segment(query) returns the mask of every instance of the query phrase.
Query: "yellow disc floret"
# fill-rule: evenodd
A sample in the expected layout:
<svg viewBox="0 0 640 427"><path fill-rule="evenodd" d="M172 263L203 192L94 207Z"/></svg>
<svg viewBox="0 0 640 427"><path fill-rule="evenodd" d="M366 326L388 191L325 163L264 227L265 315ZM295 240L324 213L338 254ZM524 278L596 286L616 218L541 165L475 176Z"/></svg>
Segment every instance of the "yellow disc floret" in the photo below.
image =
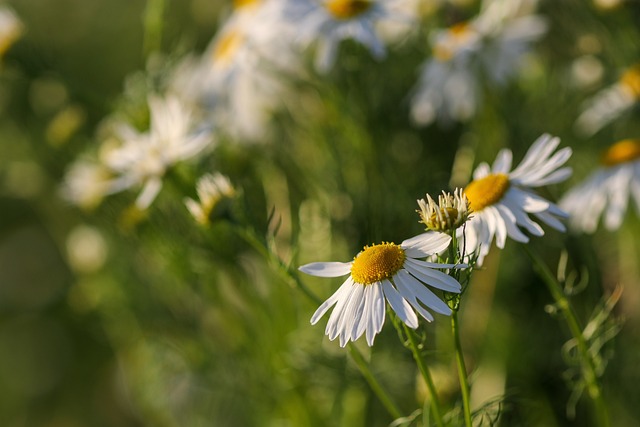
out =
<svg viewBox="0 0 640 427"><path fill-rule="evenodd" d="M236 52L241 45L244 39L243 33L231 30L221 36L216 43L213 49L212 56L212 60L214 64L219 62L226 63L230 61L233 56L234 52Z"/></svg>
<svg viewBox="0 0 640 427"><path fill-rule="evenodd" d="M443 37L437 40L433 48L433 54L435 58L441 61L447 61L451 60L459 49L465 45L475 34L468 22L460 22L450 27L444 32Z"/></svg>
<svg viewBox="0 0 640 427"><path fill-rule="evenodd" d="M634 66L629 69L622 75L620 79L620 83L632 93L635 98L640 98L640 64Z"/></svg>
<svg viewBox="0 0 640 427"><path fill-rule="evenodd" d="M246 6L255 5L261 2L258 0L234 0L233 2L234 6L236 9L245 7Z"/></svg>
<svg viewBox="0 0 640 427"><path fill-rule="evenodd" d="M500 174L491 174L481 179L475 180L468 184L464 191L470 203L471 210L477 212L500 201L508 189L509 189L510 183L507 175L499 173Z"/></svg>
<svg viewBox="0 0 640 427"><path fill-rule="evenodd" d="M602 164L608 166L612 166L640 159L640 140L627 139L616 143L604 152L601 159Z"/></svg>
<svg viewBox="0 0 640 427"><path fill-rule="evenodd" d="M406 256L404 251L400 246L393 243L383 243L377 245L367 246L355 257L351 269L351 276L356 283L366 285L386 279L390 278L401 269L404 264Z"/></svg>
<svg viewBox="0 0 640 427"><path fill-rule="evenodd" d="M372 5L370 0L330 0L325 3L326 8L336 19L350 19L367 11Z"/></svg>

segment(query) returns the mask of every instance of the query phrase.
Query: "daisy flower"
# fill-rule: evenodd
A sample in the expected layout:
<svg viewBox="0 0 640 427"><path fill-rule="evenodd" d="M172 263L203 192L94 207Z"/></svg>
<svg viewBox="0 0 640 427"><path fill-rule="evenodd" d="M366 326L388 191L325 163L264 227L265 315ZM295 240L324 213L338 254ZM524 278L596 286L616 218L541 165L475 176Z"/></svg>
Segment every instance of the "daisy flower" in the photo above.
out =
<svg viewBox="0 0 640 427"><path fill-rule="evenodd" d="M430 323L434 318L425 307L443 315L450 315L451 311L447 304L437 297L426 285L449 292L460 293L461 285L453 277L434 269L439 268L458 268L464 266L458 265L430 263L419 259L440 253L448 248L452 237L441 233L428 232L404 241L399 245L392 243L384 243L366 247L350 262L318 262L305 265L299 268L301 272L320 277L330 277L349 276L339 289L316 310L311 319L311 324L316 324L319 320L330 308L335 306L324 331L331 341L338 337L343 348L349 341L355 341L365 333L368 345L372 347L376 334L382 330L385 317L385 299L391 308L406 325L414 329L418 327L418 319L414 310Z"/></svg>
<svg viewBox="0 0 640 427"><path fill-rule="evenodd" d="M484 3L481 13L470 21L458 23L448 28L433 31L430 38L432 57L426 60L421 67L419 80L412 92L411 105L411 117L418 125L426 125L438 120L442 125L447 125L454 121L466 121L475 115L481 100L483 82L503 87L518 70L523 58L531 49L531 45L545 33L547 28L545 20L541 16L530 14L535 2L507 0L495 0Z"/></svg>
<svg viewBox="0 0 640 427"><path fill-rule="evenodd" d="M290 25L282 18L283 0L247 0L235 3L234 11L221 27L202 56L196 58L188 57L175 69L171 84L171 92L189 104L202 110L207 117L217 128L240 140L260 141L267 135L272 113L282 107L288 87L283 75L299 75L299 58L293 51Z"/></svg>
<svg viewBox="0 0 640 427"><path fill-rule="evenodd" d="M386 48L376 28L376 24L391 19L407 20L407 17L393 11L393 5L398 0L290 0L285 15L290 22L294 22L298 31L298 41L304 48L315 43L317 46L315 64L316 69L322 73L328 72L336 62L339 44L346 39L352 39L365 46L376 59L381 60L386 56Z"/></svg>
<svg viewBox="0 0 640 427"><path fill-rule="evenodd" d="M4 54L21 35L23 31L23 25L20 20L10 8L4 6L0 6L0 56L1 58Z"/></svg>
<svg viewBox="0 0 640 427"><path fill-rule="evenodd" d="M464 230L458 229L459 238L465 238L466 257L474 253L478 256L477 265L481 265L495 237L498 248L504 248L507 236L516 241L526 243L529 239L520 228L535 236L543 236L544 232L541 226L531 219L530 215L539 221L557 230L565 231L565 227L557 218L564 218L568 215L554 204L534 193L532 189L538 187L563 181L571 175L571 168L561 167L570 157L573 151L568 147L563 148L554 153L560 142L559 138L544 134L535 141L525 155L522 161L515 169L511 170L512 160L512 152L507 149L500 151L492 167L485 163L480 164L473 173L473 180L463 189L469 201L472 212Z"/></svg>
<svg viewBox="0 0 640 427"><path fill-rule="evenodd" d="M636 64L625 71L616 83L600 91L591 99L586 102L584 107L575 124L576 130L584 136L591 136L597 132L602 128L622 115L634 106L640 99L640 64Z"/></svg>
<svg viewBox="0 0 640 427"><path fill-rule="evenodd" d="M574 230L591 233L596 230L600 217L604 214L604 225L607 230L614 230L619 228L624 218L630 197L635 202L636 212L640 216L640 140L626 139L613 145L603 153L601 160L602 167L597 170L582 183L566 193L559 203L561 208L568 212L570 217L569 222Z"/></svg>
<svg viewBox="0 0 640 427"><path fill-rule="evenodd" d="M227 177L219 173L214 174L206 174L199 179L196 185L196 190L198 195L199 201L194 200L190 198L185 198L185 205L189 211L198 223L205 225L210 223L210 217L212 212L221 200L225 198L232 198L235 194L235 189Z"/></svg>
<svg viewBox="0 0 640 427"><path fill-rule="evenodd" d="M480 46L480 35L469 23L460 23L447 29L434 31L431 36L433 57L429 59L422 65L419 80L413 91L411 102L411 117L418 125L427 125L437 119L441 124L448 125L454 120L465 121L469 119L475 114L480 97L478 76L479 71L473 55Z"/></svg>
<svg viewBox="0 0 640 427"><path fill-rule="evenodd" d="M62 197L77 206L81 208L89 210L97 207L105 196L113 192L113 188L112 181L113 177L110 171L103 165L97 162L83 159L74 162L67 170L61 190Z"/></svg>
<svg viewBox="0 0 640 427"><path fill-rule="evenodd" d="M123 142L121 146L113 149L104 155L104 164L118 176L112 182L113 187L122 190L138 185L143 185L142 191L136 201L136 206L141 209L147 209L162 188L162 178L168 169L176 163L194 157L209 145L211 141L210 131L204 130L194 131L191 113L177 98L171 97L161 98L153 97L149 99L151 128L147 133L140 133L127 125L122 125L119 130Z"/></svg>

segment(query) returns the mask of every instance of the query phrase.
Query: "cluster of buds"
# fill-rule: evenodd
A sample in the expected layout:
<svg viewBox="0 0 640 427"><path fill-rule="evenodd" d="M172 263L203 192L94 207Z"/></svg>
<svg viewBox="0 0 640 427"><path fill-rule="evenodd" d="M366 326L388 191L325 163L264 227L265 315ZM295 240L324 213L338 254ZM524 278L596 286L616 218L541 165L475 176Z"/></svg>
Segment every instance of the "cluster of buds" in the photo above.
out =
<svg viewBox="0 0 640 427"><path fill-rule="evenodd" d="M461 188L457 188L453 194L444 191L439 195L437 204L427 193L426 199L421 199L417 201L420 208L418 212L421 218L420 222L425 224L427 230L443 232L453 231L463 224L468 219L470 212L470 205L469 201Z"/></svg>
<svg viewBox="0 0 640 427"><path fill-rule="evenodd" d="M230 182L228 178L223 175L216 173L215 175L207 174L199 179L196 186L199 202L189 198L185 198L185 205L197 222L203 225L209 224L214 210L220 203L223 199L232 199L235 195L235 189Z"/></svg>

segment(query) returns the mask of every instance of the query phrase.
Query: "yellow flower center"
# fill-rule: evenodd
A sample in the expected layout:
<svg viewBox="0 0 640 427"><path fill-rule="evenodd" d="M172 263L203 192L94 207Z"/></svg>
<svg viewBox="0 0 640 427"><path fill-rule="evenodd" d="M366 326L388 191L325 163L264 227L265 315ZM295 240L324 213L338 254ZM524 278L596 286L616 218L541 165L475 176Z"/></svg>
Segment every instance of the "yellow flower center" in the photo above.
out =
<svg viewBox="0 0 640 427"><path fill-rule="evenodd" d="M233 3L235 9L239 9L246 6L253 5L254 5L260 2L260 0L234 0Z"/></svg>
<svg viewBox="0 0 640 427"><path fill-rule="evenodd" d="M406 257L404 251L400 246L393 243L384 243L366 247L355 257L351 269L351 275L355 282L360 284L367 285L386 279L390 278L398 271L402 268Z"/></svg>
<svg viewBox="0 0 640 427"><path fill-rule="evenodd" d="M620 80L620 83L631 91L634 97L640 98L640 63L627 70L622 76Z"/></svg>
<svg viewBox="0 0 640 427"><path fill-rule="evenodd" d="M473 181L467 185L464 191L469 201L471 209L476 212L480 211L486 207L492 205L501 200L508 189L510 185L510 183L507 175L499 173L500 174L491 174L483 178Z"/></svg>
<svg viewBox="0 0 640 427"><path fill-rule="evenodd" d="M601 158L601 163L607 166L612 166L640 159L640 140L627 139L616 143L604 152Z"/></svg>
<svg viewBox="0 0 640 427"><path fill-rule="evenodd" d="M453 57L458 47L464 43L472 34L471 28L468 22L460 22L448 28L446 37L435 45L433 50L433 54L439 61L448 61Z"/></svg>
<svg viewBox="0 0 640 427"><path fill-rule="evenodd" d="M370 8L372 4L370 0L328 0L325 4L326 9L337 19L350 19L365 12Z"/></svg>
<svg viewBox="0 0 640 427"><path fill-rule="evenodd" d="M225 34L223 34L213 48L212 59L214 63L221 61L228 61L241 44L244 38L240 32L236 31L230 31Z"/></svg>

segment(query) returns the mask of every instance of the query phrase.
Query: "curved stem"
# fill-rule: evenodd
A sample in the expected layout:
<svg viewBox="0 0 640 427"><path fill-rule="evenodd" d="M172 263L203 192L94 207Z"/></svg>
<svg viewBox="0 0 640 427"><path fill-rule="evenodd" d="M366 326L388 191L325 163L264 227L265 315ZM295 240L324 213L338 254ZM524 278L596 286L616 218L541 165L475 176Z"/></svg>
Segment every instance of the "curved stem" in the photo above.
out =
<svg viewBox="0 0 640 427"><path fill-rule="evenodd" d="M312 293L301 281L294 270L268 249L267 245L259 238L253 230L240 227L234 227L235 232L259 253L269 262L274 265L279 273L291 283L298 288L311 300L317 304L321 304L322 300ZM368 363L355 345L349 342L348 349L356 365L374 393L385 407L391 416L395 419L400 418L402 414L399 408L372 373Z"/></svg>
<svg viewBox="0 0 640 427"><path fill-rule="evenodd" d="M468 384L467 373L461 343L459 331L458 314L457 310L453 310L451 316L451 326L454 339L456 358L457 367L461 391L462 396L464 417L466 427L471 427L472 423L470 405L470 389Z"/></svg>
<svg viewBox="0 0 640 427"><path fill-rule="evenodd" d="M268 248L265 243L258 238L254 231L241 227L234 227L234 229L239 236L259 253L270 263L275 266L276 270L288 281L295 287L299 289L311 300L315 303L320 304L324 302L312 292L299 278L294 270L271 251Z"/></svg>
<svg viewBox="0 0 640 427"><path fill-rule="evenodd" d="M434 419L435 422L438 427L442 427L444 426L438 400L437 392L428 368L423 359L412 331L403 323L402 325L408 338L413 356L429 391L430 397L430 404Z"/></svg>
<svg viewBox="0 0 640 427"><path fill-rule="evenodd" d="M589 349L583 333L583 329L580 325L578 318L569 301L564 293L561 285L543 261L532 251L525 245L523 245L526 252L533 262L540 276L546 284L565 320L577 345L580 356L582 374L585 381L588 394L592 401L594 407L593 409L598 420L598 425L602 427L606 427L610 426L606 405L603 398L594 361L589 352Z"/></svg>

